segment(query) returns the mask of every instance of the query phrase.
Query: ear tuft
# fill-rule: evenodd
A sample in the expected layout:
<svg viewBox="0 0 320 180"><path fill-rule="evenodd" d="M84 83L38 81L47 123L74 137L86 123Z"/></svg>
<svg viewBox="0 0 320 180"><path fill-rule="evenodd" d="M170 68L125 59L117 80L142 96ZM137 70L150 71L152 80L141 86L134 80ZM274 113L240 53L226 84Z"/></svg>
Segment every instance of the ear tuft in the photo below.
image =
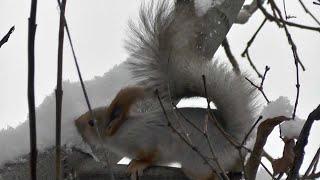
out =
<svg viewBox="0 0 320 180"><path fill-rule="evenodd" d="M132 105L134 105L138 100L143 98L145 93L144 88L135 86L131 87L128 87L120 90L114 99L111 103L109 107L106 108L108 118L111 123L111 127L107 127L112 131L107 134L111 135L114 134L124 121L128 118Z"/></svg>

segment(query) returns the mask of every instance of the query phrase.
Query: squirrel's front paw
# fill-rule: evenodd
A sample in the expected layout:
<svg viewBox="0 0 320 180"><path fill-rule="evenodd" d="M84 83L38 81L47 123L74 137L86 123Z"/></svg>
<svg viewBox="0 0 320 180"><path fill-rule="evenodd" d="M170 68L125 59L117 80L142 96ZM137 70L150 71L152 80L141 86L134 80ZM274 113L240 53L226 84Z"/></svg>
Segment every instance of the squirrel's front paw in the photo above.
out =
<svg viewBox="0 0 320 180"><path fill-rule="evenodd" d="M146 161L140 160L132 160L129 165L127 169L127 172L131 174L131 179L133 180L137 179L136 175L141 176L143 174L143 170L150 166L150 163Z"/></svg>

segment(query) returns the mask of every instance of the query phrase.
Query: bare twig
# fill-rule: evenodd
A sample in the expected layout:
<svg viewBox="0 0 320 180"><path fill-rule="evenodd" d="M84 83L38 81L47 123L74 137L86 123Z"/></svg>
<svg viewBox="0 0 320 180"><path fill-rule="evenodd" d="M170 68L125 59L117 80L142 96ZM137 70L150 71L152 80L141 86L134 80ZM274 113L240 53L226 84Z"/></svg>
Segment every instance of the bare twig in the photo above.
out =
<svg viewBox="0 0 320 180"><path fill-rule="evenodd" d="M315 166L316 168L316 165L319 159L320 155L320 149L319 147L315 155L314 156L314 157L307 170L304 175L304 177L307 177L310 173Z"/></svg>
<svg viewBox="0 0 320 180"><path fill-rule="evenodd" d="M296 18L296 16L288 15L287 13L286 4L286 0L283 0L283 7L285 15L286 20L293 18Z"/></svg>
<svg viewBox="0 0 320 180"><path fill-rule="evenodd" d="M183 137L183 136L178 130L174 128L165 109L159 94L159 92L157 89L155 92L157 96L159 103L167 121L167 125L174 133L178 135L181 140L195 152L198 154L201 159L203 159L204 163L208 165L211 168L212 172L218 176L220 176L220 175L214 168L210 163L206 157L193 145L187 140ZM226 177L222 176L223 179L226 179L224 178Z"/></svg>
<svg viewBox="0 0 320 180"><path fill-rule="evenodd" d="M318 154L318 157L315 163L314 164L313 171L312 169L312 174L315 174L318 166L318 164L320 160L319 158L320 158Z"/></svg>
<svg viewBox="0 0 320 180"><path fill-rule="evenodd" d="M250 54L249 56L249 52L248 50L245 54L245 56L246 56L248 60L250 65L256 73L260 79L262 77L261 73L260 73L251 59Z"/></svg>
<svg viewBox="0 0 320 180"><path fill-rule="evenodd" d="M304 71L305 69L301 62L297 52L297 48L286 25L287 24L283 24L284 29L288 40L288 42L291 46L292 51L294 59L294 61L296 69L296 90L297 88L295 103L293 112L292 117L293 120L295 117L298 104L299 100L300 88L299 71L299 69L298 65L300 64L301 67ZM281 20L283 20L283 18L280 10L277 6L273 0L269 0L270 3L272 8L277 12Z"/></svg>
<svg viewBox="0 0 320 180"><path fill-rule="evenodd" d="M34 66L35 62L34 51L35 38L36 28L37 27L36 23L37 1L38 0L31 0L31 3L30 16L28 20L28 74L28 102L29 112L30 144L30 171L31 178L32 180L36 180L37 178L37 171L36 173L37 165L37 149L36 122L35 100L34 91Z"/></svg>
<svg viewBox="0 0 320 180"><path fill-rule="evenodd" d="M318 5L320 5L320 0L317 1L319 2L315 2L314 0L313 4Z"/></svg>
<svg viewBox="0 0 320 180"><path fill-rule="evenodd" d="M0 49L4 43L5 44L8 40L10 36L15 29L15 26L12 26L5 36L0 40Z"/></svg>
<svg viewBox="0 0 320 180"><path fill-rule="evenodd" d="M245 49L242 53L241 56L244 57L250 46L251 46L257 35L265 24L267 20L267 18L265 18L256 31L247 43L247 45Z"/></svg>
<svg viewBox="0 0 320 180"><path fill-rule="evenodd" d="M68 39L72 52L74 60L76 66L77 72L80 82L81 86L86 102L90 115L90 116L94 121L95 119L95 117L93 112L91 106L88 95L86 89L85 84L84 84L80 69L76 54L74 48L73 43L71 37L71 35L66 18L63 15L64 25L66 29ZM106 164L102 161L101 161L104 167L108 167L109 173L110 171L110 176L111 180L115 180L115 177L111 167L108 154L105 150L104 152L104 156L106 163ZM96 131L99 137L100 140L101 138L101 136L97 126L95 127ZM61 10L61 4L59 0L57 0L58 5ZM104 148L104 145L103 146Z"/></svg>
<svg viewBox="0 0 320 180"><path fill-rule="evenodd" d="M287 0L283 0L283 7L286 19L288 19L288 17L286 7L286 2L285 1Z"/></svg>
<svg viewBox="0 0 320 180"><path fill-rule="evenodd" d="M259 117L256 121L252 126L249 131L246 135L241 143L241 147L242 145L243 147L246 142L248 138L259 122L262 120L263 116L259 116Z"/></svg>
<svg viewBox="0 0 320 180"><path fill-rule="evenodd" d="M211 114L212 114L210 106L210 102L207 92L206 80L204 75L202 76L203 82L205 95L207 103L207 111L208 115ZM205 136L209 145L211 151L213 155L214 156L215 156L213 151L212 144L211 144L209 139L208 138L207 134L205 134ZM223 174L223 176L227 177L225 172L221 166L218 160L218 158L216 162L220 170L222 170Z"/></svg>
<svg viewBox="0 0 320 180"><path fill-rule="evenodd" d="M229 60L233 67L234 72L238 74L240 73L240 70L239 65L232 52L230 48L229 42L228 41L226 37L222 43L222 45Z"/></svg>
<svg viewBox="0 0 320 180"><path fill-rule="evenodd" d="M263 164L265 163L260 162L260 163L262 166L271 177L273 180L275 180L275 179L272 174L270 170Z"/></svg>
<svg viewBox="0 0 320 180"><path fill-rule="evenodd" d="M251 80L246 77L245 79L249 82L250 82L250 84L259 90L262 94L267 102L267 103L271 103L270 102L265 93L263 89L263 86L267 73L270 69L270 67L266 66L265 69L264 76L263 74L262 79L260 85L261 86L258 86L251 81Z"/></svg>
<svg viewBox="0 0 320 180"><path fill-rule="evenodd" d="M63 58L63 52L64 32L64 16L65 12L66 0L62 0L62 3L60 7L60 17L59 32L58 55L58 59L57 80L57 86L55 91L56 97L56 148L55 146L56 156L55 162L56 164L56 180L60 180L61 178L61 120L62 100L63 93L62 86L62 78Z"/></svg>
<svg viewBox="0 0 320 180"><path fill-rule="evenodd" d="M210 106L210 101L207 94L206 79L204 75L202 75L202 78L205 90L205 94L207 102L208 114L210 118L221 133L238 151L243 168L243 173L245 177L246 180L247 178L247 173L244 162L244 158L242 153L241 150L242 148L248 151L248 152L252 152L252 151L244 146L244 144L251 133L255 127L262 118L263 117L259 117L258 119L253 125L247 134L246 134L244 139L241 144L232 136L223 129L220 124L217 120L212 112L211 113ZM269 174L272 179L274 179L272 175L266 166L260 161L259 163L263 166L263 167Z"/></svg>
<svg viewBox="0 0 320 180"><path fill-rule="evenodd" d="M313 173L307 176L308 177L303 177L302 179L310 180L311 179L318 179L320 176L320 172L316 173Z"/></svg>
<svg viewBox="0 0 320 180"><path fill-rule="evenodd" d="M300 133L298 140L295 147L295 155L294 164L288 176L287 180L296 179L297 179L301 165L303 161L304 155L304 149L308 142L308 138L310 133L311 128L315 120L319 120L320 118L320 104L314 111L309 114L308 118L303 127L303 128Z"/></svg>
<svg viewBox="0 0 320 180"><path fill-rule="evenodd" d="M320 32L320 28L318 27L305 26L305 25L298 24L284 20L274 16L268 13L268 12L259 2L258 5L259 8L265 16L269 21L274 21L278 23L281 22L282 24L286 24L286 25L298 28L309 30Z"/></svg>
<svg viewBox="0 0 320 180"><path fill-rule="evenodd" d="M309 14L314 21L319 25L320 25L320 22L311 12L305 5L302 0L298 0L301 5L307 14Z"/></svg>

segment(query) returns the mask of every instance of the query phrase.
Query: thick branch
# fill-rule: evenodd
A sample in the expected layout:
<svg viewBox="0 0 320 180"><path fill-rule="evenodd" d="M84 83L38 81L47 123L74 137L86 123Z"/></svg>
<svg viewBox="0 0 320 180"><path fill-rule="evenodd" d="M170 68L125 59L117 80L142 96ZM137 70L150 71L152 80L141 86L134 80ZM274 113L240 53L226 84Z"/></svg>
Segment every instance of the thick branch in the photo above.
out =
<svg viewBox="0 0 320 180"><path fill-rule="evenodd" d="M30 15L29 19L28 30L28 102L29 112L30 144L30 166L31 174L30 172L31 178L32 180L36 180L37 179L37 175L36 171L37 167L37 144L36 139L37 141L36 132L36 116L35 107L34 86L34 66L35 62L34 51L35 38L36 28L36 20L37 4L37 0L32 0L31 3Z"/></svg>
<svg viewBox="0 0 320 180"><path fill-rule="evenodd" d="M57 80L57 85L55 93L56 93L56 148L56 157L55 161L56 165L56 180L60 180L61 178L61 120L62 100L63 93L62 86L62 77L63 57L63 52L64 32L64 18L65 12L66 0L62 0L62 3L60 7L60 19L59 32L58 53L58 59Z"/></svg>
<svg viewBox="0 0 320 180"><path fill-rule="evenodd" d="M311 128L315 120L320 120L320 104L314 111L310 113L306 122L305 123L303 128L300 133L299 138L296 144L295 149L295 155L294 164L288 176L287 180L297 179L299 174L299 171L303 161L304 157L304 149L308 142L308 138L310 133Z"/></svg>
<svg viewBox="0 0 320 180"><path fill-rule="evenodd" d="M240 11L236 19L235 23L240 24L245 24L257 10L258 9L257 0L253 0L250 5L244 5ZM263 3L266 0L258 0L261 2L259 3Z"/></svg>

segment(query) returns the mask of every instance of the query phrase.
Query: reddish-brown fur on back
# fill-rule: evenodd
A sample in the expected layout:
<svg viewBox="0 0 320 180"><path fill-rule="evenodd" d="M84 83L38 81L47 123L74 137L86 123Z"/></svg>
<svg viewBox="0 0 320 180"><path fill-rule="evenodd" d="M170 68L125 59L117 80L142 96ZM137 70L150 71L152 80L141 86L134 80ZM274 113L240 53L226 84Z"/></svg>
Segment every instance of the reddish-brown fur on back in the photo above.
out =
<svg viewBox="0 0 320 180"><path fill-rule="evenodd" d="M128 118L131 107L140 99L144 98L144 90L142 87L138 87L134 86L135 87L128 87L121 90L119 92L110 105L106 110L107 114L107 119L113 120L112 126L107 130L107 134L109 135L113 135L125 120ZM120 111L120 114L116 116L114 120L110 118L113 118L112 114L116 113L116 111Z"/></svg>

